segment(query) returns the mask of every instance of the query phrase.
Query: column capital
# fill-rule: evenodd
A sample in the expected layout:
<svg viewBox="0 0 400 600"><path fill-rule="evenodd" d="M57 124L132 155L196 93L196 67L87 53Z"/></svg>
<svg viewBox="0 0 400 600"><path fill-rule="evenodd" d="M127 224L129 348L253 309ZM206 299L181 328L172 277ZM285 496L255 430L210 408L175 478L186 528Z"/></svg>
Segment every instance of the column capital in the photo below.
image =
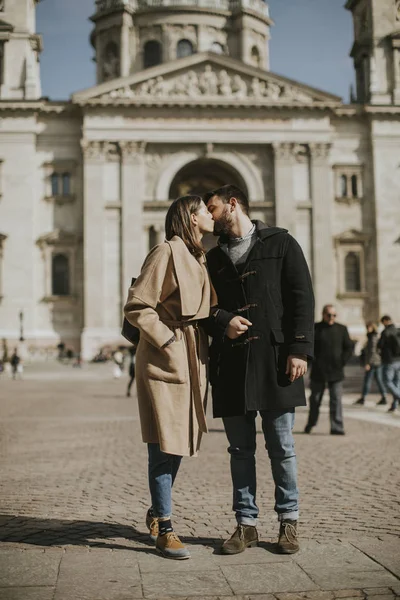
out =
<svg viewBox="0 0 400 600"><path fill-rule="evenodd" d="M144 155L146 147L146 142L142 141L120 141L119 145L123 162L128 162L138 164L142 162Z"/></svg>
<svg viewBox="0 0 400 600"><path fill-rule="evenodd" d="M103 160L104 156L103 155L103 142L84 139L83 138L80 142L81 147L84 158L87 161L99 162Z"/></svg>
<svg viewBox="0 0 400 600"><path fill-rule="evenodd" d="M327 163L329 157L332 144L323 142L324 143L310 143L309 145L311 156L313 161L317 163L323 164Z"/></svg>
<svg viewBox="0 0 400 600"><path fill-rule="evenodd" d="M274 152L275 158L276 160L283 161L291 162L294 158L294 151L296 144L290 142L286 142L280 143L281 142L276 142L272 144Z"/></svg>

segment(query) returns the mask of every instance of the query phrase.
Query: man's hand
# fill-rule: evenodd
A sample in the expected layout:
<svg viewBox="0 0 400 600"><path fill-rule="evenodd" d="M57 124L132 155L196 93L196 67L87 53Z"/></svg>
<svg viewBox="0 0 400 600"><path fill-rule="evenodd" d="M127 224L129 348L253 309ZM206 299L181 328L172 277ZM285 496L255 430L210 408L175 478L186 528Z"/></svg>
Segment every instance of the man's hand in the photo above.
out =
<svg viewBox="0 0 400 600"><path fill-rule="evenodd" d="M236 339L245 333L252 324L251 322L244 318L239 316L235 316L230 322L227 328L226 332L226 336L231 339Z"/></svg>
<svg viewBox="0 0 400 600"><path fill-rule="evenodd" d="M371 370L371 366L372 365L369 364L365 365L365 371L367 371L367 372Z"/></svg>
<svg viewBox="0 0 400 600"><path fill-rule="evenodd" d="M289 355L287 360L286 373L289 377L290 381L292 382L306 374L307 370L307 355Z"/></svg>

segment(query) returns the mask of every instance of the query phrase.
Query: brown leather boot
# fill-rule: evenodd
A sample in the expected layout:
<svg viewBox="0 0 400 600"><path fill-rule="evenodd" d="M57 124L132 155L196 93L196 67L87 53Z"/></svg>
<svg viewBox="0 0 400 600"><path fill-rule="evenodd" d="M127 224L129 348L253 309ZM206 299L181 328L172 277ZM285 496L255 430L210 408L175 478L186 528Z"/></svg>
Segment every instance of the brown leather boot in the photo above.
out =
<svg viewBox="0 0 400 600"><path fill-rule="evenodd" d="M177 560L184 560L190 558L190 553L188 549L184 546L179 538L173 530L157 537L156 544L156 550L166 558Z"/></svg>
<svg viewBox="0 0 400 600"><path fill-rule="evenodd" d="M237 554L242 552L249 547L254 547L258 545L258 534L255 526L251 526L238 524L237 528L231 537L225 541L221 548L221 553L228 555Z"/></svg>
<svg viewBox="0 0 400 600"><path fill-rule="evenodd" d="M153 516L151 513L150 508L147 512L146 517L146 525L149 530L150 536L151 540L155 542L158 536L159 530L158 518Z"/></svg>
<svg viewBox="0 0 400 600"><path fill-rule="evenodd" d="M281 521L278 541L277 545L277 549L280 553L287 554L291 554L296 553L299 549L299 544L297 538L297 520L286 519Z"/></svg>

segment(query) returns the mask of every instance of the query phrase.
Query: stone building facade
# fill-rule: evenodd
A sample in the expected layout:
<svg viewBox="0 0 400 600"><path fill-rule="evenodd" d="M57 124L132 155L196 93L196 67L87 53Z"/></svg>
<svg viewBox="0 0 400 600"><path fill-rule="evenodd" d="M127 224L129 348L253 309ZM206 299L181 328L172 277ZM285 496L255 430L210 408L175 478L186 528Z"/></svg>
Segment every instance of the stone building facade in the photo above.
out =
<svg viewBox="0 0 400 600"><path fill-rule="evenodd" d="M400 0L348 0L346 7L354 16L354 45L352 49L358 90L350 105L335 96L274 74L269 65L269 34L272 23L266 2L257 0L96 0L92 36L97 68L97 86L74 94L70 102L54 102L41 98L39 60L42 43L35 30L36 0L0 0L0 337L14 342L22 333L31 349L55 345L61 340L90 359L102 345L118 343L123 305L131 277L137 275L148 249L164 239L164 217L172 198L190 192L201 192L232 181L249 193L252 217L286 228L301 242L312 273L316 297L316 318L327 301L336 303L340 320L348 324L354 337L362 335L365 319L377 320L384 311L400 322Z"/></svg>

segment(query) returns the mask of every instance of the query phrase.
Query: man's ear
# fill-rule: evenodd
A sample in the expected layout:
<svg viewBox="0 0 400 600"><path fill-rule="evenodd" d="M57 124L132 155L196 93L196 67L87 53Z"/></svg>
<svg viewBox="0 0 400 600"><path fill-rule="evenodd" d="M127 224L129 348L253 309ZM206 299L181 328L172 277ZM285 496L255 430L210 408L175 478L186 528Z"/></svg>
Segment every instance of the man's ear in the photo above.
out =
<svg viewBox="0 0 400 600"><path fill-rule="evenodd" d="M238 203L238 202L236 198L235 197L231 197L229 200L229 203L231 207L231 212L232 212L237 209Z"/></svg>

